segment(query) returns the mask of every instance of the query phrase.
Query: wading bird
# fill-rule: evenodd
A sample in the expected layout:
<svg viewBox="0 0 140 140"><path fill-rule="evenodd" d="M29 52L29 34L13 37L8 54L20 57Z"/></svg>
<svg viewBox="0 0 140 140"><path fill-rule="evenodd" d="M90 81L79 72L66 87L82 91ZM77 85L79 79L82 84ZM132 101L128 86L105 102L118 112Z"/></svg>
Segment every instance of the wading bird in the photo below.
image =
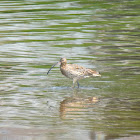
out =
<svg viewBox="0 0 140 140"><path fill-rule="evenodd" d="M79 82L78 82L81 78L82 79L90 77L94 77L101 76L99 73L99 72L89 69L86 68L78 65L76 64L67 64L67 59L65 58L61 58L60 61L55 64L48 70L47 75L48 75L52 68L58 64L60 64L60 70L63 75L71 79L73 79L73 87L72 85L73 89L76 82L77 82L78 87L79 89Z"/></svg>

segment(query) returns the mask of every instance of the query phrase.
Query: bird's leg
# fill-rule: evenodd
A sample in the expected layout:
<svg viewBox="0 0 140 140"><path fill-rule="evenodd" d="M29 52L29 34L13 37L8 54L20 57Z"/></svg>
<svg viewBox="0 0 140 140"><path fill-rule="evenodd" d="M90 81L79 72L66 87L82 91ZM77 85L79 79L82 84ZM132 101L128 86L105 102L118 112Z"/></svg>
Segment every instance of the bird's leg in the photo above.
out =
<svg viewBox="0 0 140 140"><path fill-rule="evenodd" d="M79 82L77 81L78 89L79 87Z"/></svg>
<svg viewBox="0 0 140 140"><path fill-rule="evenodd" d="M77 80L75 77L73 80L73 85L72 87L73 89Z"/></svg>

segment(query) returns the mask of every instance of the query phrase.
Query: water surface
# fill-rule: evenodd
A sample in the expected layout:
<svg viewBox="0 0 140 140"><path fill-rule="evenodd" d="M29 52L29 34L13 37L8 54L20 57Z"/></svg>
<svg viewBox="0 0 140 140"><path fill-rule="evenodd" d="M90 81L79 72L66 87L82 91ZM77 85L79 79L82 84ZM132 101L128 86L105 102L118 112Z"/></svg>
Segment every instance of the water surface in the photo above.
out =
<svg viewBox="0 0 140 140"><path fill-rule="evenodd" d="M120 139L124 137L132 139L140 139L140 110L139 106L140 102L139 94L140 90L139 86L140 84L140 25L139 6L140 2L138 0L126 1L109 1L103 0L99 1L83 0L73 0L69 2L65 0L61 1L55 0L38 0L18 1L15 0L11 1L0 1L0 108L0 139L37 139L43 140L46 139L73 139L88 140L93 139L97 140ZM48 76L46 74L51 65L57 62L62 57L66 57L69 63L75 63L99 71L103 77L85 79L80 81L80 89L71 89L72 81L64 77L60 72L59 67L55 67Z"/></svg>

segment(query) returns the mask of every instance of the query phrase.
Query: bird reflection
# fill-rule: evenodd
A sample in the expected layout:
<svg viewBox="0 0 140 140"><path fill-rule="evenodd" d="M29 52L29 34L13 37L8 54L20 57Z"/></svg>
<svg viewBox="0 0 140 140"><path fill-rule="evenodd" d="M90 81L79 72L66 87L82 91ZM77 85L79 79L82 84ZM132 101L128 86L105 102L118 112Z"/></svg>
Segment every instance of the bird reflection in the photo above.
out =
<svg viewBox="0 0 140 140"><path fill-rule="evenodd" d="M74 90L73 96L65 98L61 103L60 101L60 117L63 119L72 119L80 117L80 115L84 115L85 113L86 112L87 112L89 108L93 108L98 101L99 103L99 99L96 97L81 97L77 96L80 94L78 93L77 95L78 90L76 90L75 92Z"/></svg>

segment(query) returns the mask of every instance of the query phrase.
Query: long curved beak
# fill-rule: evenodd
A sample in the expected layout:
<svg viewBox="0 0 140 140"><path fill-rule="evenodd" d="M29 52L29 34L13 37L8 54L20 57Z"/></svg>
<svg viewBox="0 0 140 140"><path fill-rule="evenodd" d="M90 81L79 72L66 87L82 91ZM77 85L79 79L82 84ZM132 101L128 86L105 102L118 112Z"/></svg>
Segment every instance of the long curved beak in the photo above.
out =
<svg viewBox="0 0 140 140"><path fill-rule="evenodd" d="M52 68L56 66L58 64L60 64L60 62L58 62L53 65L52 66L48 71L47 74L48 75Z"/></svg>

